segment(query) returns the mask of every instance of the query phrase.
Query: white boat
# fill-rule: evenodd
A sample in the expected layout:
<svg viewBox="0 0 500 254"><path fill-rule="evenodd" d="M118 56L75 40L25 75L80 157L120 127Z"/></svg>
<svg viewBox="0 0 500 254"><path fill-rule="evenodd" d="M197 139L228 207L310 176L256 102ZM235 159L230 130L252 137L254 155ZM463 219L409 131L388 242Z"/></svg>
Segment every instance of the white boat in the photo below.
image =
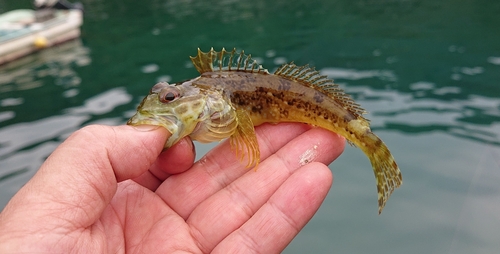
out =
<svg viewBox="0 0 500 254"><path fill-rule="evenodd" d="M0 65L45 48L76 38L80 37L80 28L83 22L83 14L81 9L70 9L66 10L52 9L35 10L25 9L11 11L0 15Z"/></svg>

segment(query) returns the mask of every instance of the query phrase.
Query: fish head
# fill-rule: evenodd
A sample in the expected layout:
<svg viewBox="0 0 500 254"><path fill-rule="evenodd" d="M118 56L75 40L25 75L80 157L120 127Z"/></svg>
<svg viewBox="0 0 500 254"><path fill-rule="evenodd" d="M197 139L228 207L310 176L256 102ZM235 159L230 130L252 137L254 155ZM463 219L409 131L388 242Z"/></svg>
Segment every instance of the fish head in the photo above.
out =
<svg viewBox="0 0 500 254"><path fill-rule="evenodd" d="M188 82L177 84L169 84L165 82L160 82L153 86L148 95L146 96L138 107L135 115L131 117L127 124L135 126L138 125L154 125L163 127L169 131L172 135L167 141L165 145L166 148L170 147L184 137L193 132L200 120L200 116L203 115L206 103L206 96L201 89L192 85Z"/></svg>

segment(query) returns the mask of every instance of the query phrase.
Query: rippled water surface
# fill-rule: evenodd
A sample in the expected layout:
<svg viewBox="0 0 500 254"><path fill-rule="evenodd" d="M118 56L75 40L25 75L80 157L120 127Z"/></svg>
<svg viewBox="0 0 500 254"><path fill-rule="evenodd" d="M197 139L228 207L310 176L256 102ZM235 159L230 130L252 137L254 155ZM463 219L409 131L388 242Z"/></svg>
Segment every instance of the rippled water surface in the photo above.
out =
<svg viewBox="0 0 500 254"><path fill-rule="evenodd" d="M15 192L33 175L46 157L72 132L88 124L123 125L140 101L156 81L178 81L198 76L188 58L199 47L204 50L236 47L250 53L266 68L272 71L282 64L293 60L297 64L310 64L336 81L366 109L374 130L387 143L403 171L404 183L391 197L382 215L377 215L376 190L370 164L360 150L348 147L342 156L330 165L336 180L321 209L284 253L497 253L500 248L500 65L500 1L365 0L347 1L199 1L177 0L117 1L83 0L86 10L81 39L24 58L0 67L0 207L4 206ZM0 0L0 12L31 6L21 1ZM213 146L198 145L198 157Z"/></svg>

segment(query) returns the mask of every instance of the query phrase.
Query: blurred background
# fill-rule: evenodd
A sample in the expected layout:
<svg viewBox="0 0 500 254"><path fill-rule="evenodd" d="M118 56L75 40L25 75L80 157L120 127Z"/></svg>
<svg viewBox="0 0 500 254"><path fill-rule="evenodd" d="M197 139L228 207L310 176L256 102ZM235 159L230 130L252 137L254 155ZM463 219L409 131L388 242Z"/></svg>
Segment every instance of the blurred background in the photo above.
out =
<svg viewBox="0 0 500 254"><path fill-rule="evenodd" d="M498 253L500 243L500 2L483 0L278 0L271 1L121 0L82 0L85 10L81 38L39 52L0 66L0 208L4 207L11 197L36 171L45 158L71 133L88 124L120 125L125 123L150 88L158 81L175 82L198 76L188 57L195 55L198 47L205 51L213 47L218 51L221 47L243 49L270 71L291 60L300 65L310 64L333 79L368 110L373 129L390 148L403 173L404 184L395 191L381 215L377 214L375 181L369 161L359 149L347 147L343 155L329 166L335 175L334 185L320 210L283 253ZM32 8L32 1L0 0L0 13L21 8ZM197 145L198 159L214 145Z"/></svg>

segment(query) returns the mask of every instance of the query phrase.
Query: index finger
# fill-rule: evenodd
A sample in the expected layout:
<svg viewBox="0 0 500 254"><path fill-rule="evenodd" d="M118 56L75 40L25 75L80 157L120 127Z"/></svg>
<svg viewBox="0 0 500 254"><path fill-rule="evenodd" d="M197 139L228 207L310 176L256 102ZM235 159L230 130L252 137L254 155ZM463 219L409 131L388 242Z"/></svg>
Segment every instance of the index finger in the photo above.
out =
<svg viewBox="0 0 500 254"><path fill-rule="evenodd" d="M185 219L187 218L197 205L247 172L249 169L239 160L231 149L229 142L225 141L208 153L189 170L181 174L171 176L162 183L156 192L170 207ZM282 123L277 125L264 124L256 128L256 133L258 137L261 154L261 161L269 156L293 139L311 128L309 125L303 124ZM258 171L262 170L261 164Z"/></svg>

